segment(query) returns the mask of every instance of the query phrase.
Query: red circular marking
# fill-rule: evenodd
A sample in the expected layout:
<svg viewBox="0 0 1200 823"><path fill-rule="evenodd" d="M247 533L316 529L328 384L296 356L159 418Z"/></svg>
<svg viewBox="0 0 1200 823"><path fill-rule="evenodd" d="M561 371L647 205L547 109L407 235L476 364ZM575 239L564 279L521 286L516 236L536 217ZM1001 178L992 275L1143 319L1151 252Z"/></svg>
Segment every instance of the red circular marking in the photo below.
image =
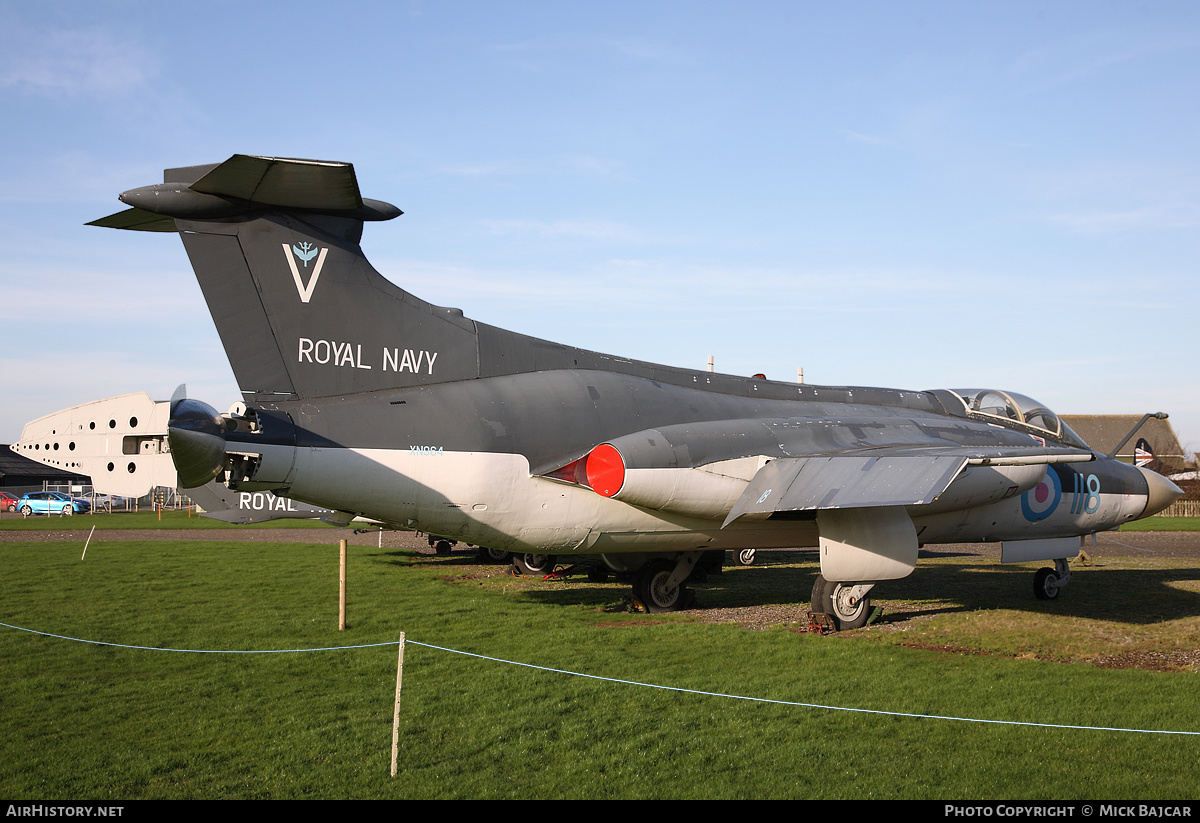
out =
<svg viewBox="0 0 1200 823"><path fill-rule="evenodd" d="M619 492L624 482L625 468L620 454L616 448L608 444L603 444L593 449L587 456L585 470L589 486L597 493L610 498Z"/></svg>
<svg viewBox="0 0 1200 823"><path fill-rule="evenodd" d="M1050 495L1050 491L1047 484L1044 481L1039 484L1035 491L1035 500L1040 504L1046 502Z"/></svg>

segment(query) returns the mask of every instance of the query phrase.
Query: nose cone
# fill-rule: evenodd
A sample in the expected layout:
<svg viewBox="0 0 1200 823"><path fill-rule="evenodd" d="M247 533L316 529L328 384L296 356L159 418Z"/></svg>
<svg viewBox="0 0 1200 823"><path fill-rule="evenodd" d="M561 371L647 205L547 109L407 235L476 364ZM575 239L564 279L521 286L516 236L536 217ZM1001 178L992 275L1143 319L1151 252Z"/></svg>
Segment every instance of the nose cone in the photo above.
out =
<svg viewBox="0 0 1200 823"><path fill-rule="evenodd" d="M1157 513L1167 508L1184 494L1183 490L1170 480L1155 472L1138 467L1146 481L1148 488L1147 505L1140 517L1146 517Z"/></svg>

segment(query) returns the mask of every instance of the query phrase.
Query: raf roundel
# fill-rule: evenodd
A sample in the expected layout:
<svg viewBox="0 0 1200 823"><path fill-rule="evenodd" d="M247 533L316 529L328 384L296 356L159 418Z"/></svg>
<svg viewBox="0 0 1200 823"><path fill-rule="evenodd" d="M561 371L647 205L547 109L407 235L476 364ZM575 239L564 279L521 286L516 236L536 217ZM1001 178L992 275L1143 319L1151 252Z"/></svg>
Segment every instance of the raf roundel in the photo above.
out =
<svg viewBox="0 0 1200 823"><path fill-rule="evenodd" d="M1040 483L1022 495L1022 511L1026 519L1031 522L1037 522L1050 516L1056 509L1061 499L1062 493L1061 482L1057 474L1053 469L1049 469Z"/></svg>

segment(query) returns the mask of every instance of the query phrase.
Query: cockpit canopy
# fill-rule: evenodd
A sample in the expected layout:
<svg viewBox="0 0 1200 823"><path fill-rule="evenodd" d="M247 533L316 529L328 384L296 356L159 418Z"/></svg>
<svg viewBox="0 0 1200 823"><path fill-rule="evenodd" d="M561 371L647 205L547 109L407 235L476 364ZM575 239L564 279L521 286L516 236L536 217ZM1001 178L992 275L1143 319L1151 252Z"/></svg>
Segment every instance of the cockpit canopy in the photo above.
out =
<svg viewBox="0 0 1200 823"><path fill-rule="evenodd" d="M1032 398L1018 393L989 389L956 389L950 390L964 405L968 416L981 418L1004 426L1006 422L1020 424L1010 427L1025 430L1032 429L1031 434L1043 434L1072 446L1080 448L1089 448L1085 442L1050 409Z"/></svg>

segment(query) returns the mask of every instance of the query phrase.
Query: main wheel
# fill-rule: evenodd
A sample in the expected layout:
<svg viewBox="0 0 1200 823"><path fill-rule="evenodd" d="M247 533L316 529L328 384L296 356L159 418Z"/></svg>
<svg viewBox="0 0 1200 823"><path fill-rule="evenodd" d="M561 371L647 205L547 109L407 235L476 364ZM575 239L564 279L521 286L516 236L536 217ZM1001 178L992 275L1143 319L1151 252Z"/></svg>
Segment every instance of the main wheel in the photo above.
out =
<svg viewBox="0 0 1200 823"><path fill-rule="evenodd" d="M488 547L479 547L478 554L480 562L489 563L497 563L510 562L512 556L510 552L503 550L487 548Z"/></svg>
<svg viewBox="0 0 1200 823"><path fill-rule="evenodd" d="M735 557L738 564L744 566L752 566L755 560L756 550L754 549L744 549L736 553Z"/></svg>
<svg viewBox="0 0 1200 823"><path fill-rule="evenodd" d="M828 614L832 617L837 630L850 630L859 628L865 625L871 613L870 596L855 599L851 594L853 587L839 582L829 582L819 574L813 586L812 610Z"/></svg>
<svg viewBox="0 0 1200 823"><path fill-rule="evenodd" d="M1043 567L1036 572L1034 582L1034 593L1038 600L1053 600L1057 598L1060 592L1059 579L1054 569Z"/></svg>
<svg viewBox="0 0 1200 823"><path fill-rule="evenodd" d="M531 554L512 554L512 562L517 571L522 574L534 576L543 576L551 573L556 563L556 557L551 555Z"/></svg>
<svg viewBox="0 0 1200 823"><path fill-rule="evenodd" d="M450 555L452 548L452 544L448 541L443 539L436 542L434 548L436 554L440 556Z"/></svg>
<svg viewBox="0 0 1200 823"><path fill-rule="evenodd" d="M675 567L675 561L660 558L649 561L637 573L635 580L635 594L650 613L663 613L677 611L685 607L690 591L682 584L673 588L669 587L669 579Z"/></svg>

